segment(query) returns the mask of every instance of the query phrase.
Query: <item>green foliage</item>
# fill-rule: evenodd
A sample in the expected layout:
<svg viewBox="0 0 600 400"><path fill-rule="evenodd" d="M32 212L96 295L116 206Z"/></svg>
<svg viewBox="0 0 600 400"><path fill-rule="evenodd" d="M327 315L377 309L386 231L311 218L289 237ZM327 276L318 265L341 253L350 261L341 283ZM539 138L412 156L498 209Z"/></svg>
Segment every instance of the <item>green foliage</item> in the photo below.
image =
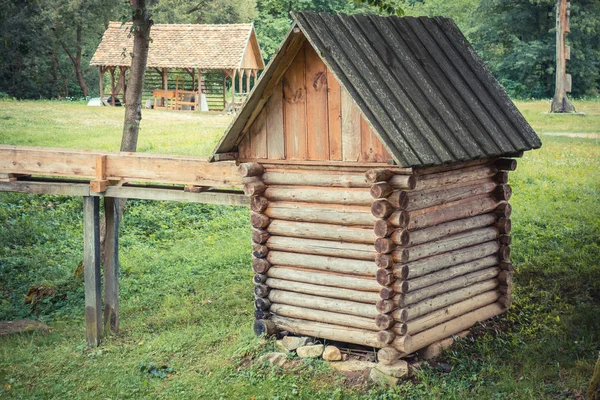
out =
<svg viewBox="0 0 600 400"><path fill-rule="evenodd" d="M229 23L254 22L265 61L269 60L292 24L289 12L305 10L334 13L338 12L349 13L367 12L388 15L440 15L453 18L496 76L512 96L523 98L551 98L554 90L555 22L554 0L352 0L161 0L151 2L150 9L155 23ZM76 28L80 25L83 34L81 64L85 81L92 95L98 93L98 75L96 69L88 65L109 20L128 20L126 3L120 0L99 0L93 1L71 0L0 0L0 80L0 91L20 99L82 97L74 72L73 65L65 49L72 55L76 55ZM573 97L597 95L600 87L600 0L582 0L571 3L571 31L567 37L571 50L571 58L566 69L573 76Z"/></svg>
<svg viewBox="0 0 600 400"><path fill-rule="evenodd" d="M256 17L256 0L197 0L193 1L181 0L161 0L154 5L151 10L155 23L192 23L215 24L226 24L245 23L254 21Z"/></svg>
<svg viewBox="0 0 600 400"><path fill-rule="evenodd" d="M254 337L251 324L253 317L249 217L247 208L129 200L120 233L120 282L121 334L107 337L99 349L85 347L82 282L71 277L82 254L82 204L79 198L0 193L0 319L30 318L44 320L54 331L0 338L0 398L247 399L387 399L554 399L583 397L600 350L600 199L600 144L599 140L549 136L542 132L599 132L600 103L597 99L576 104L587 113L586 117L545 115L549 102L520 102L516 104L542 136L543 148L526 154L510 177L513 210L512 257L515 265L514 308L504 317L495 318L475 328L475 340L462 340L439 360L451 368L435 363L398 387L387 390L366 386L353 387L319 360L305 361L292 357L284 368L261 365L256 361L263 353L274 350L274 343ZM50 144L41 131L40 120L60 147L76 147L87 138L93 147L111 149L118 144L118 133L111 133L109 128L94 137L78 118L91 119L85 108L73 102L0 102L0 143ZM163 152L208 155L211 145L193 146L192 141L214 140L197 132L211 132L216 123L222 132L231 117L148 112L147 142L141 134L141 147ZM28 287L41 284L56 289L56 294L35 307L22 302ZM97 118L110 127L122 122L122 110L111 109ZM73 125L83 126L83 137L70 133ZM168 119L167 128L156 127Z"/></svg>
<svg viewBox="0 0 600 400"><path fill-rule="evenodd" d="M290 16L290 12L307 11L333 13L344 13L349 14L364 13L368 12L373 13L386 13L387 8L392 7L394 12L399 9L395 1L371 1L355 2L351 0L257 0L258 17L255 23L257 34L263 55L266 60L269 60L280 44L285 35L291 26L292 20ZM380 11L380 6L383 7Z"/></svg>

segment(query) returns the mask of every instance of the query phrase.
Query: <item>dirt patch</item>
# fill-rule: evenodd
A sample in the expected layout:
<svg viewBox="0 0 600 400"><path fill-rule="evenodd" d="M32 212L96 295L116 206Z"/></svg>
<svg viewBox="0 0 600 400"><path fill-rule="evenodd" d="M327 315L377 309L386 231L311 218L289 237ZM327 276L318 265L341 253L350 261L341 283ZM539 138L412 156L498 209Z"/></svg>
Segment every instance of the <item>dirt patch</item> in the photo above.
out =
<svg viewBox="0 0 600 400"><path fill-rule="evenodd" d="M339 373L344 375L345 377L343 384L347 387L355 388L364 386L368 383L368 379L370 370L367 369L362 371Z"/></svg>
<svg viewBox="0 0 600 400"><path fill-rule="evenodd" d="M0 336L22 333L33 332L41 332L46 333L51 331L50 327L40 322L31 320L17 320L15 321L0 321Z"/></svg>

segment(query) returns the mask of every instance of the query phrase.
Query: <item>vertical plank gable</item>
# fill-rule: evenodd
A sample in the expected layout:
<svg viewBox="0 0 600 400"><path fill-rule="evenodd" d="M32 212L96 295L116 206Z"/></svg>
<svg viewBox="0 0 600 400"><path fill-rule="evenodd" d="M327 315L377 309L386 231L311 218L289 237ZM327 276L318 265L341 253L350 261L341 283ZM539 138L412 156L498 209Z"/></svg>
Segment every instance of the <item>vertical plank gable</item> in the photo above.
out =
<svg viewBox="0 0 600 400"><path fill-rule="evenodd" d="M308 42L305 45L306 71L305 69L306 104L307 142L308 158L311 160L329 160L329 154L327 92L327 69L320 57Z"/></svg>
<svg viewBox="0 0 600 400"><path fill-rule="evenodd" d="M328 96L328 127L329 149L329 160L342 161L342 133L341 88L339 83L328 68L327 74Z"/></svg>
<svg viewBox="0 0 600 400"><path fill-rule="evenodd" d="M361 115L360 111L354 102L350 94L344 89L341 90L341 108L342 114L341 122L342 140L342 161L359 161L361 154L361 143L360 120Z"/></svg>
<svg viewBox="0 0 600 400"><path fill-rule="evenodd" d="M267 137L268 159L285 159L284 119L283 112L283 92L281 82L270 97L266 105L266 123Z"/></svg>
<svg viewBox="0 0 600 400"><path fill-rule="evenodd" d="M381 141L376 135L366 121L362 113L360 119L361 141L361 161L364 162L387 162L386 163L392 159Z"/></svg>
<svg viewBox="0 0 600 400"><path fill-rule="evenodd" d="M267 158L267 142L266 119L266 110L263 110L258 116L252 125L250 131L250 142L251 154L252 158L256 158L260 159Z"/></svg>
<svg viewBox="0 0 600 400"><path fill-rule="evenodd" d="M307 159L307 136L306 113L305 63L305 51L301 49L293 62L283 76L284 118L285 143L286 151L286 158L290 160L303 160Z"/></svg>

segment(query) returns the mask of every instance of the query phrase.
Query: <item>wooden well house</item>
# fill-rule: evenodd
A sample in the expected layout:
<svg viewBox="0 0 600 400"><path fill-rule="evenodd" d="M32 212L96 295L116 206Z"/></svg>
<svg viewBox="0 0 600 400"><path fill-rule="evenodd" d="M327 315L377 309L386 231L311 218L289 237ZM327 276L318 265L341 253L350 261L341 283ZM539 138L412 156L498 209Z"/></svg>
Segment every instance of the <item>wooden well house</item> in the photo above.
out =
<svg viewBox="0 0 600 400"><path fill-rule="evenodd" d="M510 219L508 172L516 169L516 158L524 151L540 147L542 143L453 22L444 18L408 18L297 13L290 31L245 104L214 151L212 161L238 158L246 194L251 196L251 214L257 334L281 331L379 348L379 362L389 362L468 329L478 322L503 313L511 304Z"/></svg>
<svg viewBox="0 0 600 400"><path fill-rule="evenodd" d="M151 37L145 78L144 99L150 100L154 109L188 110L220 110L239 107L245 99L258 75L264 66L257 38L252 24L154 24L151 29ZM130 33L132 23L110 22L96 51L89 64L98 67L100 76L100 98L104 99L104 76L107 71L110 75L110 104L114 104L122 89L124 100L126 88L126 75L131 63L131 56L133 49L133 37ZM226 95L231 89L231 96Z"/></svg>

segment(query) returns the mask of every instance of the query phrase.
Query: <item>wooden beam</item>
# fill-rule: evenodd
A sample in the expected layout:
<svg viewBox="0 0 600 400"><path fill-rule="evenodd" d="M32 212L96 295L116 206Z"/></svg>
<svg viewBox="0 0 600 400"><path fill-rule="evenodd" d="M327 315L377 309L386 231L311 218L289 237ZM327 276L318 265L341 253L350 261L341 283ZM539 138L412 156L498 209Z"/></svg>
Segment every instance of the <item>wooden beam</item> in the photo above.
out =
<svg viewBox="0 0 600 400"><path fill-rule="evenodd" d="M13 182L0 182L0 192L14 192L36 194L66 195L73 196L90 196L90 187L88 182L71 183L55 182L42 182L20 181L15 181Z"/></svg>
<svg viewBox="0 0 600 400"><path fill-rule="evenodd" d="M37 177L35 181L24 181L0 182L0 192L15 192L37 194L45 194L79 196L93 196L98 197L103 195L116 198L124 198L165 201L189 202L211 204L245 206L249 205L249 199L241 191L221 190L212 189L202 192L187 192L180 186L156 186L138 185L108 186L105 193L91 193L89 181L58 182Z"/></svg>
<svg viewBox="0 0 600 400"><path fill-rule="evenodd" d="M104 334L109 332L118 333L119 327L118 276L119 272L118 242L119 218L117 207L117 202L114 198L108 197L104 197L104 206L106 225L106 233L104 247Z"/></svg>
<svg viewBox="0 0 600 400"><path fill-rule="evenodd" d="M127 186L116 187L114 186L108 186L104 195L113 197L164 201L192 202L197 203L226 205L243 206L249 205L249 198L241 192L223 191L186 192L182 188L178 188L178 190Z"/></svg>
<svg viewBox="0 0 600 400"><path fill-rule="evenodd" d="M234 162L208 163L205 158L193 157L169 156L138 153L115 153L33 147L12 146L0 145L0 173L32 174L69 177L80 179L96 179L96 157L106 155L106 179L110 180L134 182L151 182L175 184L192 184L198 186L205 186L238 188L242 187L241 177L237 174L237 167Z"/></svg>
<svg viewBox="0 0 600 400"><path fill-rule="evenodd" d="M100 263L100 238L99 215L99 200L97 197L83 196L84 218L84 274L85 296L86 338L88 346L96 347L100 344L102 337L102 313L101 290Z"/></svg>

